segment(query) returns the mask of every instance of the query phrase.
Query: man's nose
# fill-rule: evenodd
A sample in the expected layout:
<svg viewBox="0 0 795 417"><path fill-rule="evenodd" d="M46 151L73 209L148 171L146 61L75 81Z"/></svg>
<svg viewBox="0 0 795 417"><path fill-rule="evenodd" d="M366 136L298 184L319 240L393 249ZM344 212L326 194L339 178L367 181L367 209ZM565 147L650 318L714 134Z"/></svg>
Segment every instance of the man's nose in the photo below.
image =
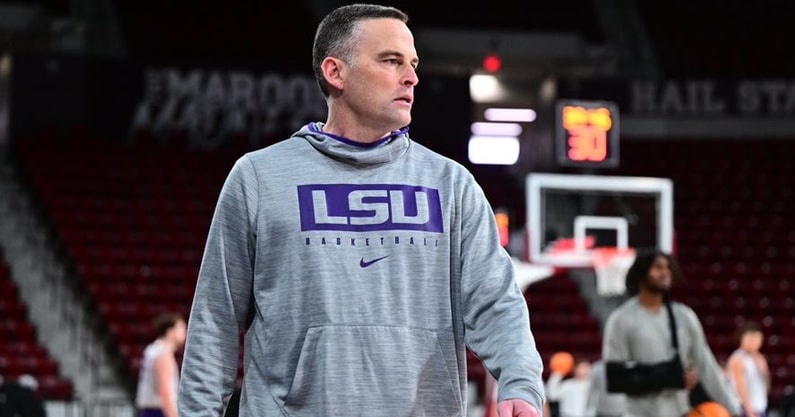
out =
<svg viewBox="0 0 795 417"><path fill-rule="evenodd" d="M418 76L415 68L411 66L408 66L408 69L405 76L404 77L403 84L409 86L416 86L418 83Z"/></svg>

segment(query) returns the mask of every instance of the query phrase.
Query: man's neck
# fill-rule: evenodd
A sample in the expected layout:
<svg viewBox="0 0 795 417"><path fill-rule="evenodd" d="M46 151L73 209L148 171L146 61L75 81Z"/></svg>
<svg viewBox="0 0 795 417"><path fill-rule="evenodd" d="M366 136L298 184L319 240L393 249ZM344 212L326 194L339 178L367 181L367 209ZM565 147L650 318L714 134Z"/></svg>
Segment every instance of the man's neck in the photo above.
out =
<svg viewBox="0 0 795 417"><path fill-rule="evenodd" d="M385 137L390 134L390 130L380 126L369 126L357 118L352 111L346 111L335 106L329 106L327 119L322 128L323 132L346 138L353 141L367 144L375 142Z"/></svg>
<svg viewBox="0 0 795 417"><path fill-rule="evenodd" d="M741 345L740 349L746 353L750 355L756 355L758 352L758 350L755 350L744 348Z"/></svg>
<svg viewBox="0 0 795 417"><path fill-rule="evenodd" d="M165 337L163 337L158 340L165 345L167 349L172 352L176 352L176 344L171 340Z"/></svg>
<svg viewBox="0 0 795 417"><path fill-rule="evenodd" d="M640 289L638 296L638 300L641 305L648 310L653 311L658 311L663 305L663 297L661 293L649 291L644 289Z"/></svg>
<svg viewBox="0 0 795 417"><path fill-rule="evenodd" d="M338 125L330 125L325 124L322 130L323 132L342 137L346 139L364 144L371 144L389 135L389 131L370 129L361 126L354 129L347 128L343 128Z"/></svg>

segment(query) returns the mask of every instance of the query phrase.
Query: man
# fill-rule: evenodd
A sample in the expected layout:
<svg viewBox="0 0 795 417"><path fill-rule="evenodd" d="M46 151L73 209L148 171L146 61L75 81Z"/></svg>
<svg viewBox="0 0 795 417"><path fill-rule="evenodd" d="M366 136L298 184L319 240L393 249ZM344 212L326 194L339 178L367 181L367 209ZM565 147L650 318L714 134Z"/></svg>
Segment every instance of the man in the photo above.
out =
<svg viewBox="0 0 795 417"><path fill-rule="evenodd" d="M659 251L638 254L626 277L627 292L631 297L610 314L606 324L603 342L603 357L606 362L635 362L641 364L655 364L671 360L675 354L673 347L665 299L673 283L683 280L679 267L670 255ZM739 405L722 376L720 368L706 341L702 326L695 313L687 306L677 302L671 302L676 325L680 357L684 371L685 389L668 388L642 395L627 395L625 403L627 417L677 417L687 414L690 409L688 392L700 381L708 395L734 415L739 414Z"/></svg>
<svg viewBox="0 0 795 417"><path fill-rule="evenodd" d="M464 416L466 412L466 347L470 346L499 381L500 416L535 416L543 401L542 364L530 330L527 307L514 279L510 258L500 245L493 213L482 191L465 168L411 140L407 134L419 61L405 13L391 7L357 4L334 9L317 27L313 52L313 68L328 105L328 121L308 124L289 139L243 156L233 167L222 190L211 225L190 318L179 398L180 417L220 417L234 389L239 348L237 333L245 330L244 378L240 402L240 416L371 416Z"/></svg>
<svg viewBox="0 0 795 417"><path fill-rule="evenodd" d="M141 365L136 396L136 406L139 412L139 417L178 417L177 410L177 391L179 382L179 372L175 354L184 344L186 337L186 325L183 317L177 314L162 314L154 319L154 327L157 334L157 339L145 348Z"/></svg>
<svg viewBox="0 0 795 417"><path fill-rule="evenodd" d="M763 340L763 334L760 327L751 321L740 326L738 332L739 346L730 356L727 364L728 376L732 386L736 392L743 410L743 417L764 417L767 411L768 395L771 384L771 378L767 362L760 350Z"/></svg>

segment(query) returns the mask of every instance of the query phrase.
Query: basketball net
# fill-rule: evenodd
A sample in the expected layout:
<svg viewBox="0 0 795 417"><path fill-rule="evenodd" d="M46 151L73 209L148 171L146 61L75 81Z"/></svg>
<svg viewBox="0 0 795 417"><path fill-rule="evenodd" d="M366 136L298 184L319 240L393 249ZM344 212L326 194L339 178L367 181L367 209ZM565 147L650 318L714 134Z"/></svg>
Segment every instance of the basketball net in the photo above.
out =
<svg viewBox="0 0 795 417"><path fill-rule="evenodd" d="M626 273L633 263L637 252L631 248L603 247L592 249L593 258L593 265L596 275L596 281L597 293L603 296L614 296L623 294L626 291L625 282Z"/></svg>

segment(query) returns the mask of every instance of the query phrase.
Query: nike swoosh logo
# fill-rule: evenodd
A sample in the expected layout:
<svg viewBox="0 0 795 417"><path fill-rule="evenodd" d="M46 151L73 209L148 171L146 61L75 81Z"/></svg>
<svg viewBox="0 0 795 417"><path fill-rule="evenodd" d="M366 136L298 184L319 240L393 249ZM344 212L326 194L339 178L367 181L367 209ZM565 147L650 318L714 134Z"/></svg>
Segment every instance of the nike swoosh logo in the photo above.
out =
<svg viewBox="0 0 795 417"><path fill-rule="evenodd" d="M378 258L376 258L370 261L365 261L364 258L361 259L359 265L360 263L360 267L365 268L366 268L372 265L377 262L382 260L388 257L388 256L389 255Z"/></svg>

